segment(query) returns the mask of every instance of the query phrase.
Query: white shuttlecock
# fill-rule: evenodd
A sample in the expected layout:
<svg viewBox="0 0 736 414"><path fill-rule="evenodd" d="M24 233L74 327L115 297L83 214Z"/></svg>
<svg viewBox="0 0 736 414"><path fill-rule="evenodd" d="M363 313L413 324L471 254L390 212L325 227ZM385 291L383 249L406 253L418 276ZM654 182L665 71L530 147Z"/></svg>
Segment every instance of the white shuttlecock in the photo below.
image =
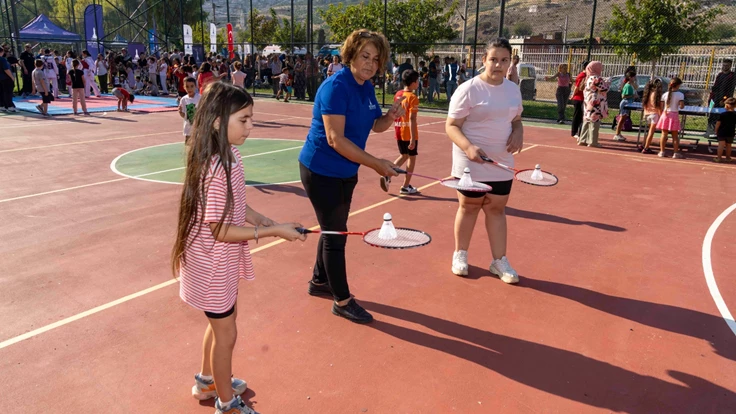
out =
<svg viewBox="0 0 736 414"><path fill-rule="evenodd" d="M384 221L379 232L378 237L380 239L388 240L393 239L397 239L398 235L394 226L392 222L392 217L390 213L384 213Z"/></svg>
<svg viewBox="0 0 736 414"><path fill-rule="evenodd" d="M541 170L541 167L538 163L535 167L535 169L531 175L531 179L534 180L543 180L544 176Z"/></svg>
<svg viewBox="0 0 736 414"><path fill-rule="evenodd" d="M458 183L458 186L463 187L473 187L473 182L470 175L470 169L466 167L464 170L463 174Z"/></svg>

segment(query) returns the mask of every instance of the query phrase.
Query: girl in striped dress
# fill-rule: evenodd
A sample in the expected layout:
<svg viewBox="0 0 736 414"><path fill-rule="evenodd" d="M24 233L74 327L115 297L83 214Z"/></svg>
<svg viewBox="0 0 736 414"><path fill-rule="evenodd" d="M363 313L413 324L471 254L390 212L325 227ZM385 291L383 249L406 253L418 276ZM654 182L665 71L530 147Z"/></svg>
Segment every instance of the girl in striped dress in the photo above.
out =
<svg viewBox="0 0 736 414"><path fill-rule="evenodd" d="M245 192L246 187L242 159L236 146L242 145L252 129L253 99L244 89L218 82L211 85L203 95L194 119L184 187L182 192L176 241L172 253L173 271L180 276L180 296L184 302L205 313L209 323L204 334L201 372L196 374L192 395L200 400L218 397L215 404L216 414L251 414L256 413L243 403L240 396L246 389L245 381L231 377L232 355L237 336L236 318L237 313L236 303L239 279L251 280L255 276L248 241L266 237L279 237L289 241L306 239L297 230L301 225L296 223L278 224L246 205Z"/></svg>

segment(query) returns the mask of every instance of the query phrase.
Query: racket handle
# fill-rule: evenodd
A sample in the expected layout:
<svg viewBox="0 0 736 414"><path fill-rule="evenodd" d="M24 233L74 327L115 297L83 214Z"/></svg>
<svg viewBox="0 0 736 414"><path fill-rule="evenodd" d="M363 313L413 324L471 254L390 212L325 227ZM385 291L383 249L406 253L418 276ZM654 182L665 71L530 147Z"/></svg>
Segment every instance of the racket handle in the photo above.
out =
<svg viewBox="0 0 736 414"><path fill-rule="evenodd" d="M300 227L295 229L301 234L307 234L314 233L314 231L304 228L302 228Z"/></svg>
<svg viewBox="0 0 736 414"><path fill-rule="evenodd" d="M397 172L399 174L408 174L408 172L407 171L400 168L393 168L395 172Z"/></svg>
<svg viewBox="0 0 736 414"><path fill-rule="evenodd" d="M484 155L480 155L480 157L483 161L487 162L494 163L494 161L488 157Z"/></svg>

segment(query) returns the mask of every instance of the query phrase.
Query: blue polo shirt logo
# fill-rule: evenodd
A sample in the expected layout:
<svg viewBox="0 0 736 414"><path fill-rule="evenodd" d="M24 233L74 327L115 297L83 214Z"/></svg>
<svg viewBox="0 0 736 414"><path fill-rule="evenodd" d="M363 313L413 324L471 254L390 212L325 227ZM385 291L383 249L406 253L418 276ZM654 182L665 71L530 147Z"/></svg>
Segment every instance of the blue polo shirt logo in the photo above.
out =
<svg viewBox="0 0 736 414"><path fill-rule="evenodd" d="M375 121L382 116L382 110L378 105L373 84L367 80L361 85L356 81L349 67L345 67L335 75L326 79L321 85L318 90L313 109L313 117L308 135L299 156L299 162L313 172L324 176L340 178L347 178L355 176L360 164L351 161L341 155L327 144L325 128L322 115L340 115L345 117L344 137L348 139L360 148L365 149L367 139Z"/></svg>

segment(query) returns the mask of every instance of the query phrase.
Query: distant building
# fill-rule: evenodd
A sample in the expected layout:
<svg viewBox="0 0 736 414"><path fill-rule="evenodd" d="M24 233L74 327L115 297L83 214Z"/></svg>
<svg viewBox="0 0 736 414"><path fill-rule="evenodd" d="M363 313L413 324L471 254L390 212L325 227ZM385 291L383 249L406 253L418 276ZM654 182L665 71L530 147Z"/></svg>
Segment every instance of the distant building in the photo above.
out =
<svg viewBox="0 0 736 414"><path fill-rule="evenodd" d="M566 48L573 47L588 47L588 42L587 38L573 39L567 39L566 46L563 41L563 32L556 32L549 34L544 34L528 36L513 36L509 41L514 50L514 54L518 54L521 60L524 61L523 54L562 53ZM594 48L599 48L602 42L602 38L594 38Z"/></svg>

